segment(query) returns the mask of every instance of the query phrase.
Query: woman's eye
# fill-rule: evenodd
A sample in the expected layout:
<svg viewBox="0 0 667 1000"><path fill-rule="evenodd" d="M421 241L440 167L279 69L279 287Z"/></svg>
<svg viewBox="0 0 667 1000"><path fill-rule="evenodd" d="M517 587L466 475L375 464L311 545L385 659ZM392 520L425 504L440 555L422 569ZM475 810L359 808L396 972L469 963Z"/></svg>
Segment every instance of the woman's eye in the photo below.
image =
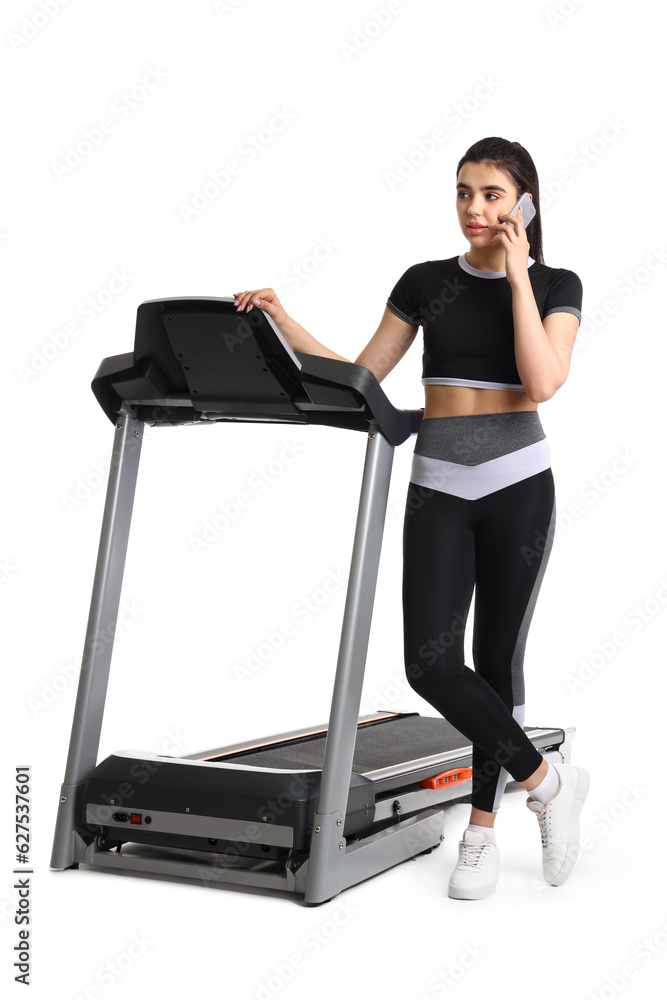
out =
<svg viewBox="0 0 667 1000"><path fill-rule="evenodd" d="M469 197L468 192L462 191L458 191L458 198L464 198ZM499 195L492 193L487 193L487 198L491 198L495 200L499 200Z"/></svg>

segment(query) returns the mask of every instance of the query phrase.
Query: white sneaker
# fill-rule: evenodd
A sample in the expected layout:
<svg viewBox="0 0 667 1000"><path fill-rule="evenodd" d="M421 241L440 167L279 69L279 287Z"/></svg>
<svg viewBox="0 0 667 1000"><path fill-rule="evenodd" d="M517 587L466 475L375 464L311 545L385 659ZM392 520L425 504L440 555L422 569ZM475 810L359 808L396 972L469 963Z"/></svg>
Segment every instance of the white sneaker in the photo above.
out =
<svg viewBox="0 0 667 1000"><path fill-rule="evenodd" d="M460 899L476 899L485 898L494 894L499 874L499 852L497 846L489 840L486 834L466 829L459 844L459 859L450 879L448 890L449 897Z"/></svg>
<svg viewBox="0 0 667 1000"><path fill-rule="evenodd" d="M579 820L584 801L589 789L590 775L585 769L566 764L553 764L559 776L559 788L555 796L545 805L529 796L525 805L537 816L540 828L542 842L543 872L545 880L552 885L557 886L563 884L571 873L578 855L579 847Z"/></svg>

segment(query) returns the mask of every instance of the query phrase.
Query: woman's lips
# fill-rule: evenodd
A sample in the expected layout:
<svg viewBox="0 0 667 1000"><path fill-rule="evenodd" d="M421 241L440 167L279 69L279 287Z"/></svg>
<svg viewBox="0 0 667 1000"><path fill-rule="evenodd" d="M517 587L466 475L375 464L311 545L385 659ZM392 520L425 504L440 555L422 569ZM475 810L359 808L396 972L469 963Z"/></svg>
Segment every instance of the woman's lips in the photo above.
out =
<svg viewBox="0 0 667 1000"><path fill-rule="evenodd" d="M473 224L468 224L469 233L472 235L477 235L483 231L487 227Z"/></svg>

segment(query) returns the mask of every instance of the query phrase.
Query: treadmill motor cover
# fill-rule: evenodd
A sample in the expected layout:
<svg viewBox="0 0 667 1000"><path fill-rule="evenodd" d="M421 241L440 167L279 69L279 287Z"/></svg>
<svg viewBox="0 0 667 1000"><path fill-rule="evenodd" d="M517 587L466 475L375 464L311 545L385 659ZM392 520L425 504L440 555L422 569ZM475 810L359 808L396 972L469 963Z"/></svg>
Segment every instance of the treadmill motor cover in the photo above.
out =
<svg viewBox="0 0 667 1000"><path fill-rule="evenodd" d="M309 847L313 818L320 791L321 771L284 772L268 769L246 770L214 765L185 764L168 757L145 759L112 754L99 764L86 783L83 796L84 814L81 818L84 828L99 830L101 826L113 841L127 842L162 843L158 825L141 823L141 829L131 823L119 825L113 820L114 815L138 813L143 817L152 811L192 817L207 817L240 821L247 824L247 842L257 840L256 828L261 827L262 844L271 843L270 826L293 829L293 848L302 849ZM343 835L347 837L357 834L372 826L375 813L374 782L362 775L352 773ZM104 806L110 825L98 824L93 827L86 820L85 811L89 805ZM205 834L200 849L212 850ZM284 843L282 832L276 843ZM197 831L201 831L202 823L197 820Z"/></svg>

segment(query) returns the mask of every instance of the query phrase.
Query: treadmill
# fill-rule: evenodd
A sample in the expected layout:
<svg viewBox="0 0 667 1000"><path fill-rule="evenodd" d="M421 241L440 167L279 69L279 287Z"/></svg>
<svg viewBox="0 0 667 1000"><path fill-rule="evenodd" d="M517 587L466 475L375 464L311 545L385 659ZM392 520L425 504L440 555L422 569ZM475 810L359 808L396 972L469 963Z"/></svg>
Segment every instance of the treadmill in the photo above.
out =
<svg viewBox="0 0 667 1000"><path fill-rule="evenodd" d="M308 905L328 901L344 889L408 859L428 853L443 840L444 810L449 802L470 800L472 745L443 718L380 710L358 719L394 449L417 432L424 411L394 409L370 370L352 363L294 352L269 315L257 308L246 314L236 312L233 297L148 300L138 306L133 352L104 359L91 383L94 394L115 428L111 464L65 776L61 790L51 862L52 870L75 868L170 879L224 887L254 887L255 891L281 890L297 894ZM331 426L366 433L367 446L329 721L297 730L176 757L141 751L118 751L98 763L97 757L115 632L144 428L218 423L252 421ZM569 763L575 728L523 727L545 759Z"/></svg>

